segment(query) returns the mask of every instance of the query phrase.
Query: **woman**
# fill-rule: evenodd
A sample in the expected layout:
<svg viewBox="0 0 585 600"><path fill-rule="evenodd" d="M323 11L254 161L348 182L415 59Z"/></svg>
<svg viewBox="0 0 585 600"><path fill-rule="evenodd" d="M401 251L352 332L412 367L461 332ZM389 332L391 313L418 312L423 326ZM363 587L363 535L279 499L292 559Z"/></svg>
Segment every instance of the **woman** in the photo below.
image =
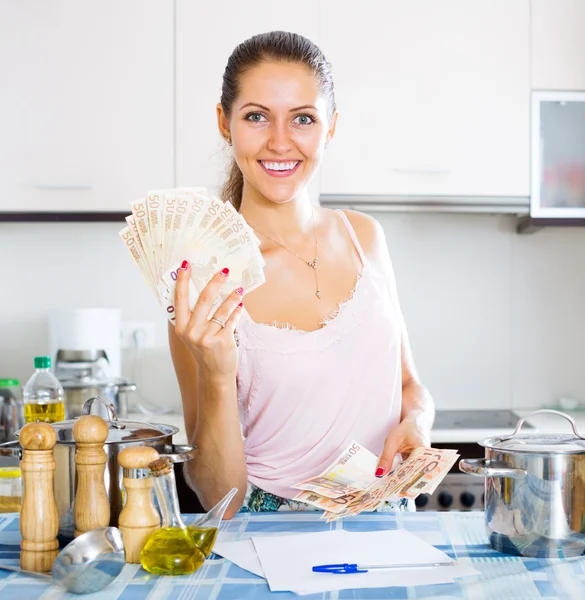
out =
<svg viewBox="0 0 585 600"><path fill-rule="evenodd" d="M187 302L190 265L185 261L176 286L176 326L169 327L171 353L181 391L188 437L200 450L185 470L186 478L207 510L235 485L239 491L226 515L229 519L244 503L243 510L300 509L291 499L299 492L290 486L323 471L353 439L381 457L375 474L382 477L391 467L395 455L428 445L434 412L430 395L417 379L399 306L392 268L382 229L375 220L360 212L331 210L312 206L306 189L334 135L337 118L330 67L317 46L297 34L273 32L253 37L235 48L224 72L221 100L217 108L219 131L233 151L233 166L222 192L223 199L232 203L258 235L265 264L265 284L243 297L246 290L235 290L208 321L211 306L225 282L225 269L212 277L191 314ZM405 509L405 502L390 505L390 509Z"/></svg>

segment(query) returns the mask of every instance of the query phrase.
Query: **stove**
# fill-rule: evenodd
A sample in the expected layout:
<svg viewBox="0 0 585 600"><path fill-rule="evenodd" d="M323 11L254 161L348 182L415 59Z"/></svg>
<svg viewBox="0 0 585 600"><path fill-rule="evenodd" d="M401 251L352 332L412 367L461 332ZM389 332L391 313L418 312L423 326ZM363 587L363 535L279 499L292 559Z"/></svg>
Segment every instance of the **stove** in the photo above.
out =
<svg viewBox="0 0 585 600"><path fill-rule="evenodd" d="M441 441L432 443L432 447L457 450L461 458L483 458L485 449L477 443L489 437L513 433L519 418L512 410L440 410L436 412L433 432ZM485 479L462 473L459 469L457 461L433 495L420 495L415 501L418 510L446 511L451 510L465 511L474 510L484 510ZM460 440L462 436L472 441L448 441L451 436L455 440ZM525 423L522 430L535 429L532 425ZM465 436L460 435L464 430Z"/></svg>

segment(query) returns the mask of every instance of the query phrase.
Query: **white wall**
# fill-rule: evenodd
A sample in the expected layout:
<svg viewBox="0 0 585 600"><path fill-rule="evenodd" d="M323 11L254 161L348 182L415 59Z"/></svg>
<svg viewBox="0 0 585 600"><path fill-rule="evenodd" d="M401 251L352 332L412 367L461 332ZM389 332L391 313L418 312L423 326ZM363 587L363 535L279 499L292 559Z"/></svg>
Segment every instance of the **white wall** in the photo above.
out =
<svg viewBox="0 0 585 600"><path fill-rule="evenodd" d="M419 373L433 394L438 408L495 408L539 406L565 394L585 398L585 228L549 228L531 235L516 235L514 218L479 215L393 214L376 213L384 227L394 263L400 295ZM166 320L117 236L123 223L0 223L0 377L14 377L25 380L32 371L32 357L48 351L47 311L53 308L120 306L123 320L151 320L157 322L157 348L144 351L139 381L145 394L162 406L181 407L166 341ZM130 375L129 352L125 353L125 374Z"/></svg>

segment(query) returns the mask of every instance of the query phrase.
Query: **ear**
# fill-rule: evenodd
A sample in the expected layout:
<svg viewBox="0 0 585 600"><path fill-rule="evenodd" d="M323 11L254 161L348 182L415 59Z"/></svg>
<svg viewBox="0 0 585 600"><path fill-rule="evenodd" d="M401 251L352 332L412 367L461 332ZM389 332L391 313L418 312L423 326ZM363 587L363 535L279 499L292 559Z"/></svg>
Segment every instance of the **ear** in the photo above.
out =
<svg viewBox="0 0 585 600"><path fill-rule="evenodd" d="M331 120L331 123L326 135L326 147L333 139L335 134L338 115L338 111L335 111Z"/></svg>
<svg viewBox="0 0 585 600"><path fill-rule="evenodd" d="M218 123L218 127L220 134L224 139L231 138L230 130L229 126L229 122L225 114L221 103L218 103L216 107L217 119Z"/></svg>

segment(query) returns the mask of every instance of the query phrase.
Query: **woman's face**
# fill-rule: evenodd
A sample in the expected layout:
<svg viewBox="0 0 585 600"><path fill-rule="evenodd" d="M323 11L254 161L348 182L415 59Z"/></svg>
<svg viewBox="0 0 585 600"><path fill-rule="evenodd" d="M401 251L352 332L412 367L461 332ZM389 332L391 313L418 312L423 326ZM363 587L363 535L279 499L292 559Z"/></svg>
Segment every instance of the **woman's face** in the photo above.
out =
<svg viewBox="0 0 585 600"><path fill-rule="evenodd" d="M245 185L250 185L268 200L278 203L285 203L295 198L308 183L316 171L321 161L325 145L333 135L336 116L329 123L327 100L321 96L317 80L305 66L297 63L264 62L240 75L240 93L233 103L229 123L218 106L220 129L231 137L234 157L244 177Z"/></svg>

